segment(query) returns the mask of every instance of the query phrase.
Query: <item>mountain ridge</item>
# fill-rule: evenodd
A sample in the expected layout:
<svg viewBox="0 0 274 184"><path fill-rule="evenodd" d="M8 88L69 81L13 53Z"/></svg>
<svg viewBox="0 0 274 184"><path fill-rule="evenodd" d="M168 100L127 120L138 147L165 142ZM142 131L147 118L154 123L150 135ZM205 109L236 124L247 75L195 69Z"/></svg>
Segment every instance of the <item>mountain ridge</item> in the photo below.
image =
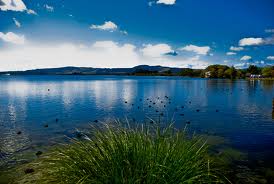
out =
<svg viewBox="0 0 274 184"><path fill-rule="evenodd" d="M16 75L124 75L145 74L157 74L155 73L162 74L168 73L171 74L177 74L181 72L181 71L186 68L169 67L157 65L156 66L144 65L140 65L130 68L105 68L83 67L78 67L70 66L55 68L45 68L29 70L21 71L10 71L0 72L0 74L5 75L5 74Z"/></svg>

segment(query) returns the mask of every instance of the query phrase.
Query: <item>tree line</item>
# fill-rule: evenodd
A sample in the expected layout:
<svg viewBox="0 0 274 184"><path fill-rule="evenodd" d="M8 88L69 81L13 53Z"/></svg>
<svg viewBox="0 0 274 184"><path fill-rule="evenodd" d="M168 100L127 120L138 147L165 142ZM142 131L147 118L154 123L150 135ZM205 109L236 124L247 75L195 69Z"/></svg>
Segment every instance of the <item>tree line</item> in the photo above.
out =
<svg viewBox="0 0 274 184"><path fill-rule="evenodd" d="M237 69L233 66L230 67L225 65L211 65L206 68L207 69L202 70L198 69L182 69L181 73L179 74L182 76L199 77L216 78L228 78L233 79L250 77L252 75L261 75L262 77L269 78L274 78L274 66L260 67L258 67L254 65L250 65L248 68L244 69Z"/></svg>

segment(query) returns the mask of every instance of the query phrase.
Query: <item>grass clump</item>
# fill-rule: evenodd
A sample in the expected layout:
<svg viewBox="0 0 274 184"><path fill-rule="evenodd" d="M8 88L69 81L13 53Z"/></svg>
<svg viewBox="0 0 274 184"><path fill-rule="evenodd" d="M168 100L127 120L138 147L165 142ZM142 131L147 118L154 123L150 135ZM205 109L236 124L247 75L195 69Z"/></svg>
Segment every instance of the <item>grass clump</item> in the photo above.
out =
<svg viewBox="0 0 274 184"><path fill-rule="evenodd" d="M33 164L35 172L29 175L25 175L24 182L45 183L64 183L68 184L87 183L97 183L101 184L108 183L113 184L117 183L152 184L164 184L169 183L173 184L180 183L225 183L217 175L217 170L207 154L207 149L206 142L198 137L194 136L188 137L184 131L175 130L172 125L162 129L158 126L148 126L142 125L131 127L129 125L123 126L119 123L113 124L104 124L100 127L94 127L90 136L88 136L83 140L73 140L72 144L63 146L41 159L39 163Z"/></svg>

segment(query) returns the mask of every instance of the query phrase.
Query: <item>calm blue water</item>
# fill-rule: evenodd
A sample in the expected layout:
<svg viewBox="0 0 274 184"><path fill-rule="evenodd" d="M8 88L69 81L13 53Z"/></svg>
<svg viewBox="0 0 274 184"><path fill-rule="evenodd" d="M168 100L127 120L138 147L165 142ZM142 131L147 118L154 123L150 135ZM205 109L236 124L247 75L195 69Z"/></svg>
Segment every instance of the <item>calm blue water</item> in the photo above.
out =
<svg viewBox="0 0 274 184"><path fill-rule="evenodd" d="M127 119L140 122L148 122L150 118L164 121L173 119L177 127L185 127L187 121L190 121L189 129L199 132L221 136L229 140L231 146L244 150L250 153L257 152L265 152L265 156L274 155L274 122L272 118L272 99L274 95L274 81L258 81L236 80L238 81L197 79L174 77L133 77L111 76L0 76L0 155L2 160L6 160L15 154L25 150L34 149L62 141L65 135L71 136L76 130L85 127L96 120L101 121L112 118ZM17 135L18 130L23 133Z"/></svg>

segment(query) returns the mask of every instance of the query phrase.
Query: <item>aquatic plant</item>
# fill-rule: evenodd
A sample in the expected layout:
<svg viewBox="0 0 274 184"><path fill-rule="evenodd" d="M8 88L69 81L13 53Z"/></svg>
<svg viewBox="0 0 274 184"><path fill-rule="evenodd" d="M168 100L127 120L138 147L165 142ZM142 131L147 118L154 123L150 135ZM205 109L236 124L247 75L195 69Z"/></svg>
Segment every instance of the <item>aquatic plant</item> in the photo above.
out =
<svg viewBox="0 0 274 184"><path fill-rule="evenodd" d="M33 183L112 183L144 183L155 184L170 183L174 184L179 183L224 183L225 181L222 176L218 174L218 169L214 163L208 155L208 148L206 142L201 138L195 135L191 136L187 135L185 131L176 130L172 124L164 127L154 123L149 125L124 125L117 122L115 123L106 123L92 128L92 133L88 136L84 136L83 140L72 140L71 144L65 145L60 147L51 153L40 158L38 163L29 165L34 172L26 175L20 182Z"/></svg>

